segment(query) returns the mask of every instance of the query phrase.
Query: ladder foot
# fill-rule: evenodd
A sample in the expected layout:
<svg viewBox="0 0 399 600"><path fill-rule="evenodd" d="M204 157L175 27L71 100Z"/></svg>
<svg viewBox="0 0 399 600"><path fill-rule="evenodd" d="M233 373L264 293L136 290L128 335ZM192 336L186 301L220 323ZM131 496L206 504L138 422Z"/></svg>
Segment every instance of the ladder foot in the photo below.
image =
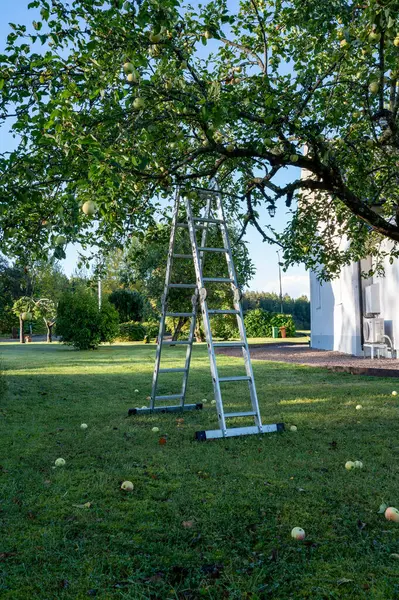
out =
<svg viewBox="0 0 399 600"><path fill-rule="evenodd" d="M276 423L278 424L263 425L261 431L258 426L241 427L228 429L225 433L221 429L204 431L199 431L195 433L195 439L198 441L205 441L213 439L225 439L223 438L251 435L261 435L266 433L281 432L285 429L284 423Z"/></svg>
<svg viewBox="0 0 399 600"><path fill-rule="evenodd" d="M131 408L128 412L128 416L143 414L161 413L174 412L188 411L193 410L200 410L204 407L202 403L195 403L197 404L192 404L169 406L159 406L152 408Z"/></svg>

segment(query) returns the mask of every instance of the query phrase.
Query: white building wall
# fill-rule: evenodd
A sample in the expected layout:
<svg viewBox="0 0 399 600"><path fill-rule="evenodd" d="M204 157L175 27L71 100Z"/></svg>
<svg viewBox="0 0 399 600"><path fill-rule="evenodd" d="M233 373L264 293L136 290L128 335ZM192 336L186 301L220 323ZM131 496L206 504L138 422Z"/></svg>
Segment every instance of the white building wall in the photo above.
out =
<svg viewBox="0 0 399 600"><path fill-rule="evenodd" d="M332 282L319 282L313 272L310 273L311 315L311 347L342 352L357 355L362 353L361 342L360 315L359 282L358 267L356 263L342 269L340 277Z"/></svg>

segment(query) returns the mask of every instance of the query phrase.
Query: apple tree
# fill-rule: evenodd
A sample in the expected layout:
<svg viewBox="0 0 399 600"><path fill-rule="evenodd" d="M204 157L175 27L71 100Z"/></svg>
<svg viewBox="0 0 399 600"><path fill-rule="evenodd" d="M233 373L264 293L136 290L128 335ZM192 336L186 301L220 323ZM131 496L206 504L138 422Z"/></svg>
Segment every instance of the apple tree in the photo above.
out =
<svg viewBox="0 0 399 600"><path fill-rule="evenodd" d="M16 137L16 147L0 155L0 239L6 253L17 255L23 248L40 257L52 253L62 258L66 242L99 243L105 248L124 244L128 235L147 228L165 198L178 186L190 194L207 187L210 177L218 177L229 216L242 220L243 233L253 225L265 241L281 245L286 266L301 260L327 278L334 276L343 265L369 254L378 259L398 257L399 99L399 0L379 0L357 3L347 0L211 0L199 4L185 0L51 0L33 0L28 4L32 11L32 24L13 24L0 60L0 123ZM260 206L287 211L291 219L285 231L277 232L260 214Z"/></svg>
<svg viewBox="0 0 399 600"><path fill-rule="evenodd" d="M52 342L52 336L53 328L56 322L57 310L55 303L50 299L45 298L41 298L35 302L33 310L33 314L35 318L39 318L43 319L46 327L47 333L47 342L50 343Z"/></svg>
<svg viewBox="0 0 399 600"><path fill-rule="evenodd" d="M35 302L31 297L23 296L14 302L12 310L13 312L19 319L20 343L25 343L24 332L24 323L32 320L34 315Z"/></svg>

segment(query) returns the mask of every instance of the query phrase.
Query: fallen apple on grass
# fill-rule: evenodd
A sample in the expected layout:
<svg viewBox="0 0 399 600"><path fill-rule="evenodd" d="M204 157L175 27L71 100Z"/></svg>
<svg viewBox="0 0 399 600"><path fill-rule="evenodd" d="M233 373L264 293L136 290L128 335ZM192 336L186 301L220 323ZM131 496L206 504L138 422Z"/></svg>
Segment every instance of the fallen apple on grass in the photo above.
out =
<svg viewBox="0 0 399 600"><path fill-rule="evenodd" d="M294 527L291 532L291 537L296 540L301 540L305 539L305 532L302 528L298 527Z"/></svg>
<svg viewBox="0 0 399 600"><path fill-rule="evenodd" d="M347 470L351 470L355 468L355 463L352 461L347 461L345 464L345 469Z"/></svg>
<svg viewBox="0 0 399 600"><path fill-rule="evenodd" d="M55 461L55 466L57 467L64 466L66 463L65 459L61 458L57 458Z"/></svg>
<svg viewBox="0 0 399 600"><path fill-rule="evenodd" d="M392 396L397 396L397 391L392 391L392 395L391 393Z"/></svg>
<svg viewBox="0 0 399 600"><path fill-rule="evenodd" d="M385 511L385 518L388 520L395 522L399 522L399 510L394 507L388 507Z"/></svg>
<svg viewBox="0 0 399 600"><path fill-rule="evenodd" d="M363 464L362 461L357 460L355 461L354 462L354 466L355 468L359 468L361 469L363 468Z"/></svg>
<svg viewBox="0 0 399 600"><path fill-rule="evenodd" d="M80 426L80 427L82 430L86 430L88 427L89 426L85 423L82 423Z"/></svg>
<svg viewBox="0 0 399 600"><path fill-rule="evenodd" d="M152 430L152 432L157 433L159 432L159 428L157 427L153 427Z"/></svg>
<svg viewBox="0 0 399 600"><path fill-rule="evenodd" d="M129 492L133 491L134 487L133 483L130 481L124 481L121 486L121 489L125 491Z"/></svg>
<svg viewBox="0 0 399 600"><path fill-rule="evenodd" d="M292 432L296 432L297 430L297 426L293 425L291 426L290 427L290 431Z"/></svg>
<svg viewBox="0 0 399 600"><path fill-rule="evenodd" d="M356 405L356 410L361 410L362 409L362 405L358 404L360 405Z"/></svg>

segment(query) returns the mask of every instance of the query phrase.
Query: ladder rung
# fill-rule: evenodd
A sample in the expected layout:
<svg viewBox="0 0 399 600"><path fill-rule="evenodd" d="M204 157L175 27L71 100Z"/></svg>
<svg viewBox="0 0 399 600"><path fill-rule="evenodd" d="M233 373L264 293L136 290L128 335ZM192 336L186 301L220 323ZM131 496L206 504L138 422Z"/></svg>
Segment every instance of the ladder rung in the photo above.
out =
<svg viewBox="0 0 399 600"><path fill-rule="evenodd" d="M200 251L217 252L228 253L228 250L225 248L218 248L202 247L198 247L199 252Z"/></svg>
<svg viewBox="0 0 399 600"><path fill-rule="evenodd" d="M170 395L165 395L155 396L155 400L160 400L177 399L182 398L182 394L174 394Z"/></svg>
<svg viewBox="0 0 399 600"><path fill-rule="evenodd" d="M200 410L204 407L202 403L198 403L196 404L173 405L169 406L159 406L151 408L133 408L129 409L128 414L130 416L134 415L147 414L158 413L177 412L193 410Z"/></svg>
<svg viewBox="0 0 399 600"><path fill-rule="evenodd" d="M188 370L185 368L161 368L163 369L159 369L158 373L176 373L185 372Z"/></svg>
<svg viewBox="0 0 399 600"><path fill-rule="evenodd" d="M224 220L218 219L208 218L196 217L192 219L195 222L209 223L218 224L224 224L225 222Z"/></svg>
<svg viewBox="0 0 399 600"><path fill-rule="evenodd" d="M162 345L188 345L193 343L187 340L180 340L178 341L162 341Z"/></svg>
<svg viewBox="0 0 399 600"><path fill-rule="evenodd" d="M250 381L251 379L251 377L247 376L232 376L230 377L219 377L219 382L226 382L245 381Z"/></svg>
<svg viewBox="0 0 399 600"><path fill-rule="evenodd" d="M190 284L177 283L173 284L169 284L168 287L171 288L195 288L198 286L195 284Z"/></svg>
<svg viewBox="0 0 399 600"><path fill-rule="evenodd" d="M243 417L254 416L258 414L254 411L249 411L251 412L240 412L230 413L226 413L223 415L227 418L238 417Z"/></svg>
<svg viewBox="0 0 399 600"><path fill-rule="evenodd" d="M229 309L209 309L208 312L210 314L240 314L240 312L239 310Z"/></svg>
<svg viewBox="0 0 399 600"><path fill-rule="evenodd" d="M215 347L243 347L246 345L245 342L239 341L241 342L236 341L234 342L214 342L213 345Z"/></svg>
<svg viewBox="0 0 399 600"><path fill-rule="evenodd" d="M188 228L188 224L186 223L178 223L177 222L176 227L187 228ZM200 225L196 227L199 229L205 227ZM204 219L194 219L194 221L200 220L200 221ZM215 221L215 222L219 222L219 221ZM220 221L220 222L224 222L222 221Z"/></svg>
<svg viewBox="0 0 399 600"><path fill-rule="evenodd" d="M205 282L209 282L228 283L234 283L234 280L229 278L220 278L208 277L204 277L203 280Z"/></svg>
<svg viewBox="0 0 399 600"><path fill-rule="evenodd" d="M171 312L166 312L165 315L167 317L193 317L195 313L191 313L187 312L188 313L183 312L179 312L175 313Z"/></svg>
<svg viewBox="0 0 399 600"><path fill-rule="evenodd" d="M193 255L191 254L173 254L172 257L175 258L193 259Z"/></svg>

